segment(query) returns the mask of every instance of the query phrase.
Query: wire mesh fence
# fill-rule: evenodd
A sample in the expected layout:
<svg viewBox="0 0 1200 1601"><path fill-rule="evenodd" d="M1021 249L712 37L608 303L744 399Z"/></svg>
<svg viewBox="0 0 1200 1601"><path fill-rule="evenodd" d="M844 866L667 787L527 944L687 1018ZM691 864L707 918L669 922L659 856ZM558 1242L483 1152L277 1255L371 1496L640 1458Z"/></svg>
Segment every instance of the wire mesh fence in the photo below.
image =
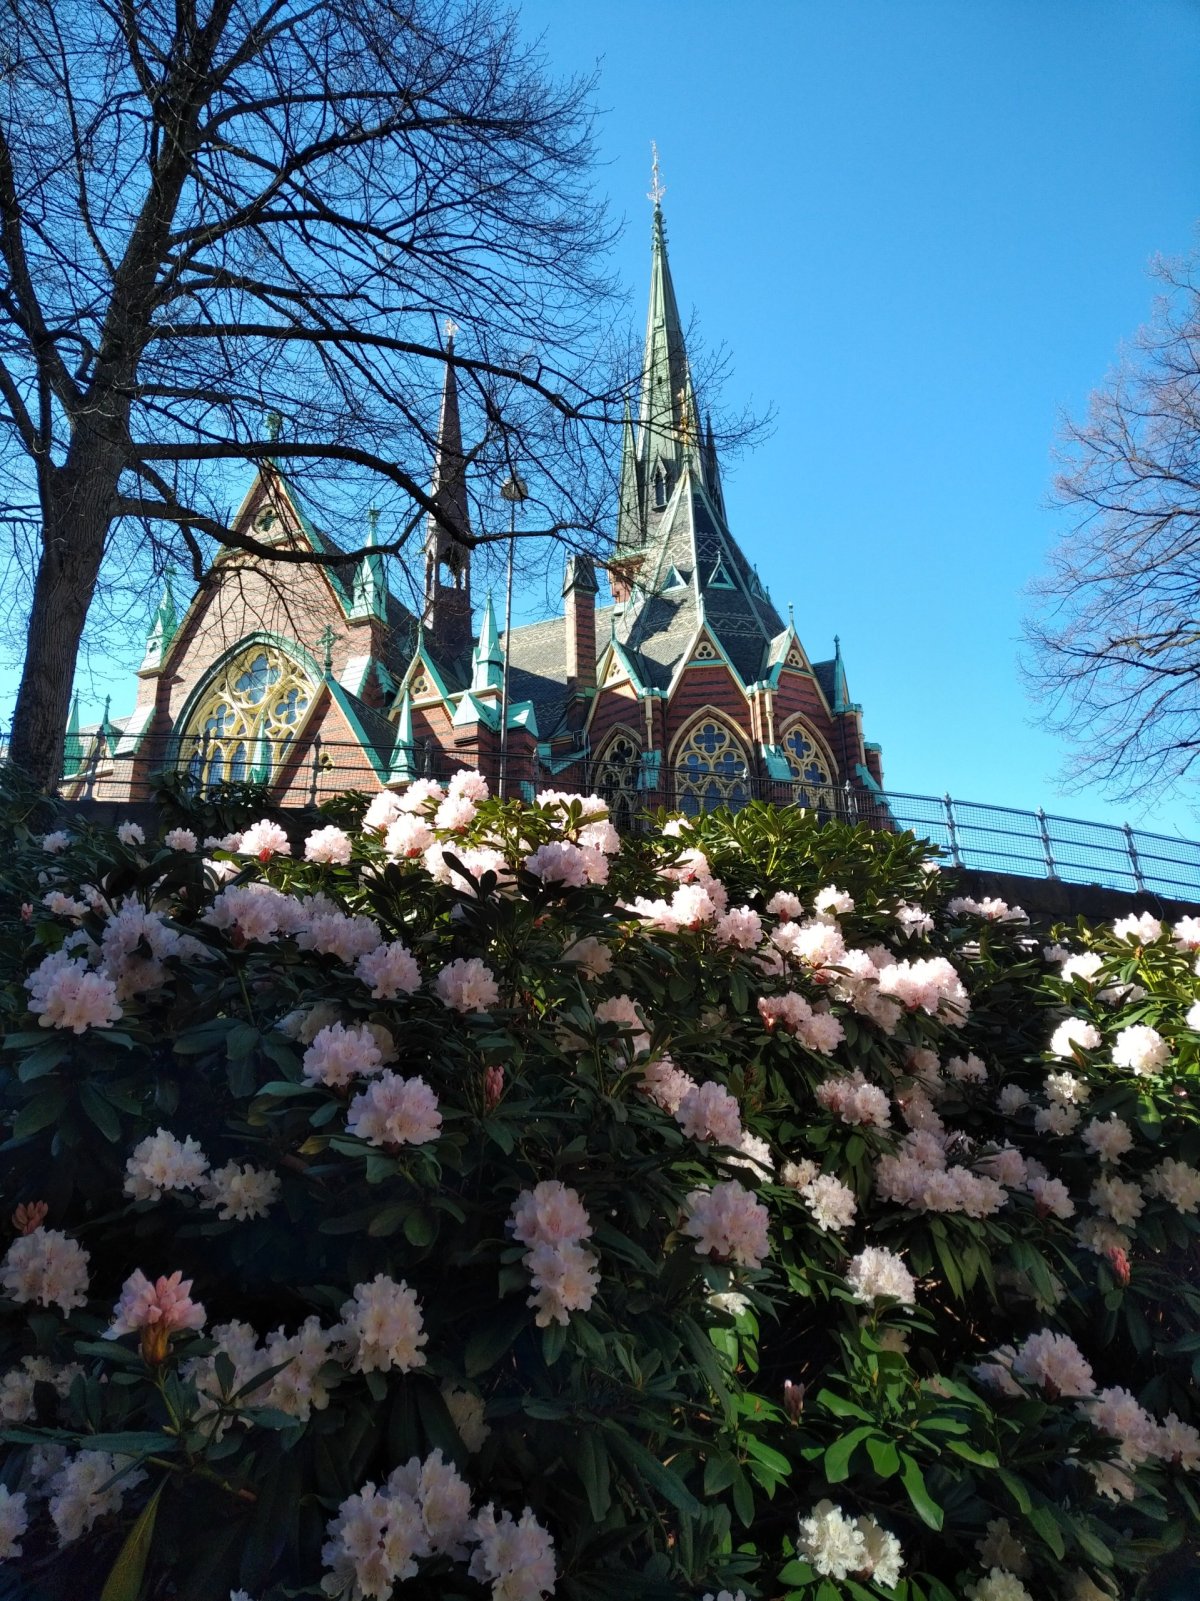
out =
<svg viewBox="0 0 1200 1601"><path fill-rule="evenodd" d="M481 761L497 790L528 800L543 789L602 794L618 827L638 828L660 807L693 815L724 805L736 810L752 800L811 809L820 817L892 830L910 830L938 847L954 866L1200 901L1200 842L1132 828L953 798L840 786L818 786L800 778L782 780L752 773L736 760L668 768L645 761L596 763L583 753L566 766L545 764L535 755L510 753L503 781L494 757L444 750L430 742L398 747L382 738L375 746L368 741L240 742L173 736L129 739L116 729L92 735L69 762L59 789L64 800L151 801L165 774L202 796L229 785L260 784L280 806L311 806L353 789L370 793L420 777L447 780L456 769ZM0 732L0 762L8 744Z"/></svg>

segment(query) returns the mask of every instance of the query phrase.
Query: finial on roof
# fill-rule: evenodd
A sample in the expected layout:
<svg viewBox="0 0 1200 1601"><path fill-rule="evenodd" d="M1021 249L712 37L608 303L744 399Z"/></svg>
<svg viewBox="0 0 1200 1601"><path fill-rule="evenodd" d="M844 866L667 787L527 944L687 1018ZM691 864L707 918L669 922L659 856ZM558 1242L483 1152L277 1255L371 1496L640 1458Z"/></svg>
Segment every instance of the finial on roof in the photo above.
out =
<svg viewBox="0 0 1200 1601"><path fill-rule="evenodd" d="M324 647L324 664L323 669L325 677L329 678L332 674L332 668L333 648L337 637L334 632L331 625L328 623L317 641Z"/></svg>
<svg viewBox="0 0 1200 1601"><path fill-rule="evenodd" d="M659 160L656 141L652 141L652 184L647 196L658 209L666 192L666 186L661 182Z"/></svg>
<svg viewBox="0 0 1200 1601"><path fill-rule="evenodd" d="M367 512L368 532L368 542L372 544L376 543L377 537L377 530L380 513L379 509L375 507L370 507Z"/></svg>
<svg viewBox="0 0 1200 1601"><path fill-rule="evenodd" d="M445 336L448 342L452 342L459 329L459 325L454 322L453 319L448 317L444 324L444 330Z"/></svg>
<svg viewBox="0 0 1200 1601"><path fill-rule="evenodd" d="M793 604L790 600L788 603L788 613L789 627L794 628L794 608Z"/></svg>
<svg viewBox="0 0 1200 1601"><path fill-rule="evenodd" d="M265 427L268 440L272 443L278 442L282 424L282 414L277 410L271 410L266 413L265 420Z"/></svg>

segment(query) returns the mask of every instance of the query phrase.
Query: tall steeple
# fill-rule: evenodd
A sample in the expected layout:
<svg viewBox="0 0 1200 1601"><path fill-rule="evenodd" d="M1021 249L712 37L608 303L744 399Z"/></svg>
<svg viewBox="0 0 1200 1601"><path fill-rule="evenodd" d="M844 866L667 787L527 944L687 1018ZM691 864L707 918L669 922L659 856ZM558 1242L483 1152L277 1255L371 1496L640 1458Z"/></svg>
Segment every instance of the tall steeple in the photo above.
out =
<svg viewBox="0 0 1200 1601"><path fill-rule="evenodd" d="M616 546L618 554L642 549L645 541L644 492L633 426L628 405L626 403L622 435L622 452Z"/></svg>
<svg viewBox="0 0 1200 1601"><path fill-rule="evenodd" d="M442 516L427 518L425 557L425 600L423 620L432 650L448 661L458 660L469 652L473 643L470 590L470 546L468 540L470 526L456 369L453 363L455 325L447 323L446 367L431 494Z"/></svg>
<svg viewBox="0 0 1200 1601"><path fill-rule="evenodd" d="M636 543L644 544L668 503L690 458L703 482L708 476L708 452L700 435L700 420L690 373L684 337L668 259L662 199L666 191L660 177L657 149L654 145L652 185L648 197L653 203L650 291L642 369L637 438L634 453L642 537ZM628 475L623 464L621 518L618 530L618 548L638 548L630 537L633 522L626 511Z"/></svg>

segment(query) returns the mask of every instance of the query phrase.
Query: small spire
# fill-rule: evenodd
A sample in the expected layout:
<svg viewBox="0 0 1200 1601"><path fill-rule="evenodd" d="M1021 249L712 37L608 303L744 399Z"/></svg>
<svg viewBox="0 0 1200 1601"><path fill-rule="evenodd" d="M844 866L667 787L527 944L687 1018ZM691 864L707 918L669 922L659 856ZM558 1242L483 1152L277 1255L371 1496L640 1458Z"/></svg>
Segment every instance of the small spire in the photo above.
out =
<svg viewBox="0 0 1200 1601"><path fill-rule="evenodd" d="M382 621L387 621L387 594L382 555L372 554L363 555L356 568L352 588L351 620L374 617ZM368 551L373 552L378 543L377 529L380 512L372 506L367 513L367 529L364 544Z"/></svg>
<svg viewBox="0 0 1200 1601"><path fill-rule="evenodd" d="M789 600L787 606L789 627L794 630L794 609L793 602Z"/></svg>
<svg viewBox="0 0 1200 1601"><path fill-rule="evenodd" d="M380 513L378 508L370 507L367 512L368 533L366 543L371 546L377 545L377 530Z"/></svg>
<svg viewBox="0 0 1200 1601"><path fill-rule="evenodd" d="M666 192L666 186L661 182L658 151L656 141L652 141L652 181L651 188L646 197L651 200L657 210L660 206Z"/></svg>
<svg viewBox="0 0 1200 1601"><path fill-rule="evenodd" d="M73 696L71 710L64 745L63 768L64 777L74 777L83 766L84 756L82 741L80 737L79 694L76 690Z"/></svg>
<svg viewBox="0 0 1200 1601"><path fill-rule="evenodd" d="M277 410L272 409L265 414L265 428L268 440L272 443L278 442L282 425L282 414Z"/></svg>
<svg viewBox="0 0 1200 1601"><path fill-rule="evenodd" d="M503 656L491 592L487 594L477 643L472 654L472 673L471 690L476 691L502 687L503 669Z"/></svg>

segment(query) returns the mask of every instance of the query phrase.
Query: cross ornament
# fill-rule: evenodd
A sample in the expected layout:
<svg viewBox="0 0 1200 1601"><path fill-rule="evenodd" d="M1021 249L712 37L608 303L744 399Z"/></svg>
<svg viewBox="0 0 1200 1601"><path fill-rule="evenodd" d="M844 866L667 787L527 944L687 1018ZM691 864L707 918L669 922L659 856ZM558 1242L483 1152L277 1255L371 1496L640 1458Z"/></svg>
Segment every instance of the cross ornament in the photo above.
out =
<svg viewBox="0 0 1200 1601"><path fill-rule="evenodd" d="M459 326L454 322L452 318L447 318L444 325L444 329L445 335L448 341L452 341L459 330Z"/></svg>

